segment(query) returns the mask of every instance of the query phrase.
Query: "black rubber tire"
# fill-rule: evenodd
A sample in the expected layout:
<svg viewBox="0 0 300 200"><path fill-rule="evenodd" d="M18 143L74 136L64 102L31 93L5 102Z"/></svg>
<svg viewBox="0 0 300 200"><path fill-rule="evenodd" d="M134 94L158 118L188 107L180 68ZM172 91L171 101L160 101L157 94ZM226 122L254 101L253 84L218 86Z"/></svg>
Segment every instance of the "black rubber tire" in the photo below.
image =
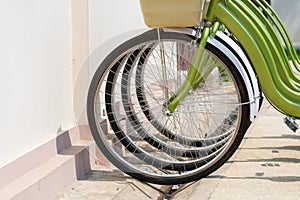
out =
<svg viewBox="0 0 300 200"><path fill-rule="evenodd" d="M101 130L99 128L97 118L95 112L95 101L97 97L97 92L99 88L99 84L106 73L109 67L112 67L112 63L117 60L120 61L127 55L122 55L122 53L127 51L137 45L145 43L145 42L158 39L156 30L151 30L126 42L118 47L106 57L97 70L91 82L88 94L87 107L88 120L92 134L97 145L108 159L117 167L124 172L135 178L148 182L157 184L170 185L186 183L197 180L213 172L223 165L232 155L236 150L242 140L244 135L250 124L249 117L249 105L247 104L240 105L241 112L240 112L238 129L233 140L230 145L226 148L226 152L210 166L202 169L199 172L197 167L190 172L173 175L157 175L145 172L144 174L133 166L130 166L111 150L107 143L106 138L102 136ZM226 65L227 68L230 72L237 86L241 102L248 102L248 96L246 88L242 78L229 58L217 48L208 43L206 49L213 54ZM161 34L161 38L183 38L182 34L162 32ZM130 149L132 144L128 141L122 139L121 143L127 150L131 151ZM118 135L119 131L114 133ZM141 155L143 159L145 155ZM135 152L135 149L131 150ZM174 169L173 165L171 168ZM118 63L117 61L115 67Z"/></svg>

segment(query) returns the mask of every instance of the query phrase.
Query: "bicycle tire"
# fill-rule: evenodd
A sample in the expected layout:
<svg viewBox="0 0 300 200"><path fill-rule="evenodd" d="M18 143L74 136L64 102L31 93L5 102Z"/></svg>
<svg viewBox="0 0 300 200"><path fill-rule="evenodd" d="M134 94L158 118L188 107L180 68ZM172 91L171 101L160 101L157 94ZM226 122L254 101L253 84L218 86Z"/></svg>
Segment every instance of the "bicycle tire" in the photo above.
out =
<svg viewBox="0 0 300 200"><path fill-rule="evenodd" d="M238 107L238 112L239 116L234 121L236 123L236 129L230 139L230 144L226 144L226 147L222 146L221 153L216 157L189 170L185 169L184 164L187 160L182 161L177 158L168 159L170 163L182 163L182 168L174 170L174 167L167 169L163 167L160 168L158 166L162 166L166 164L155 161L152 165L145 161L144 166L149 168L154 167L158 168L156 172L152 171L148 172L136 165L120 153L116 152L107 134L103 131L99 125L99 121L97 111L97 105L106 106L98 102L98 97L102 95L107 96L111 94L101 94L101 88L104 84L106 76L113 67L121 66L122 59L131 54L133 50L150 41L157 41L157 32L152 30L134 38L124 43L111 53L101 64L95 74L90 85L88 96L87 107L88 119L91 131L95 141L98 146L104 154L113 164L126 173L136 178L149 182L160 184L176 184L189 182L200 178L209 174L217 169L225 163L237 148L242 139L245 132L250 124L248 117L249 117L249 105L241 103L248 101L248 97L243 80L233 64L218 48L208 44L206 50L223 63L233 79L234 85L237 91L240 103ZM138 145L134 138L139 135L134 135L134 137L128 133L122 133L120 137L113 138L118 141L116 144L121 144L128 155L136 151L134 145ZM170 41L182 38L182 34L162 32L161 35L161 39L170 40ZM140 152L141 155L133 155L142 161L145 160L145 153ZM110 119L110 123L114 125L112 121L116 120L114 115L114 118ZM111 91L107 90L103 93L110 93ZM115 131L114 135L118 135L118 131ZM127 143L121 143L127 139ZM159 151L156 147L153 151ZM123 128L116 125L118 129ZM127 138L125 138L123 134L125 134ZM189 159L193 161L193 157ZM146 153L151 154L151 152Z"/></svg>
<svg viewBox="0 0 300 200"><path fill-rule="evenodd" d="M137 61L136 80L135 82L137 98L140 106L144 108L142 110L149 121L160 133L174 141L181 143L179 144L202 147L203 142L198 138L194 138L193 140L182 137L173 133L165 127L155 120L149 109L147 109L147 104L143 94L141 85L142 79L140 75L141 69L146 59L142 57L137 56L142 53L142 54L147 56L151 50L148 46L145 50L141 50L135 51L131 54L126 63L123 71L122 78L122 85L125 85L121 88L122 92L122 100L125 112L128 118L132 125L140 135L147 135L147 138L144 138L148 143L157 148L164 150L172 155L180 154L182 156L194 156L196 152L181 152L177 150L174 154L170 148L164 148L164 145L158 141L157 141L142 128L141 127L142 122L138 118L133 106L130 96L129 86L125 86L131 82L127 79L132 71L132 64Z"/></svg>

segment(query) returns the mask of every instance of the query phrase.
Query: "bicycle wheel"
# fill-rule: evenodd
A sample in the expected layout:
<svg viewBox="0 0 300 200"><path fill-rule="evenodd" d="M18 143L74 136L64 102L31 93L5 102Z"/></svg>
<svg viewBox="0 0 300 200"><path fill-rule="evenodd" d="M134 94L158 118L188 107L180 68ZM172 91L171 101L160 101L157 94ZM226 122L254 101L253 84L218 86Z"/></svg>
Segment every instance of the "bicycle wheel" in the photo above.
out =
<svg viewBox="0 0 300 200"><path fill-rule="evenodd" d="M130 40L121 45L115 50L101 63L92 80L89 91L87 106L89 125L96 143L104 154L113 164L126 173L141 180L158 184L178 184L196 180L214 171L224 164L235 151L250 123L248 119L249 113L249 105L242 102L248 102L248 98L243 80L233 64L218 48L208 43L204 54L206 58L214 61L209 64L210 72L196 90L188 94L171 116L164 115L163 108L168 99L182 83L188 70L178 62L178 45L191 46L191 38L179 33L161 32L159 42L156 30L152 30ZM150 110L154 119L175 135L173 138L167 137L145 116L145 109ZM100 114L105 110L112 129L114 133L108 132L100 126L102 119ZM195 138L201 142L201 146L193 146L189 142L181 143L174 139L177 135L184 138ZM138 60L146 56L142 69ZM137 88L142 89L143 97L139 99ZM151 140L155 141L158 145L151 145ZM147 105L147 109L142 105L143 100ZM220 65L225 69L223 71L219 70ZM124 77L124 70L129 71ZM161 64L163 60L165 64L163 68ZM152 49L146 53L145 49ZM133 120L139 120L136 124Z"/></svg>
<svg viewBox="0 0 300 200"><path fill-rule="evenodd" d="M205 147L199 148L191 148L188 146L179 145L171 141L167 138L160 137L162 135L148 123L149 121L140 122L137 113L131 111L133 103L127 98L123 98L123 96L128 96L129 95L124 93L130 91L123 88L129 87L130 82L123 73L122 79L119 75L120 70L128 72L127 66L131 63L131 56L135 55L136 50L130 56L122 57L122 62L119 62L113 66L108 74L105 86L105 102L108 119L117 139L119 139L121 144L126 147L126 149L145 162L161 169L174 170L172 171L192 170L206 162L214 157L214 154L206 155L207 150L219 149L218 147L223 145L228 138L228 134L223 134L222 136L214 137L213 140L220 139L218 143L213 142L209 143L209 138L204 139L206 143ZM162 159L158 156L146 152L152 147L158 148L160 153L164 152L166 157L167 155L176 156ZM119 116L120 109L115 102L121 102L119 98L115 98L120 94L122 95L122 103L124 111ZM181 157L195 157L191 162L191 158L183 163L175 161ZM137 145L137 142L142 142L140 140L148 142L147 144ZM123 127L128 127L130 124L134 131L128 129L124 130ZM144 150L145 145L148 145L148 150ZM116 83L120 83L119 87ZM117 95L109 95L111 94L119 94ZM121 121L125 121L124 125ZM135 139L135 143L131 141ZM121 79L123 81L117 81Z"/></svg>
<svg viewBox="0 0 300 200"><path fill-rule="evenodd" d="M172 140L181 143L179 144L201 147L204 141L200 140L198 136L194 137L187 137L183 135L174 133L169 127L165 126L165 118L162 123L161 118L158 117L153 113L151 108L153 108L149 103L153 102L153 99L157 99L161 97L154 97L155 93L152 92L147 83L145 85L145 70L146 74L150 74L147 69L147 64L145 64L149 58L147 56L139 59L139 63L136 70L136 92L138 101L140 105L143 109L144 114L154 127L155 127L164 135ZM154 73L155 76L151 78L157 78L161 81L170 81L165 77L161 77L161 75L166 76L171 76L172 82L165 82L164 85L171 84L176 84L175 91L179 87L186 78L187 73L193 59L194 55L196 51L191 45L187 45L179 43L175 49L177 53L177 59L172 58L177 62L177 69L170 71L163 72L161 71ZM148 103L147 97L150 91L153 94ZM170 91L170 86L167 87L163 86L165 91L166 92ZM171 90L171 94L164 94L171 97L174 92L174 87L172 92ZM197 90L193 93L196 94ZM163 103L167 105L167 102ZM153 70L152 72L152 77L153 75ZM173 73L176 72L176 74Z"/></svg>
<svg viewBox="0 0 300 200"><path fill-rule="evenodd" d="M186 138L173 132L163 125L153 117L152 113L148 106L146 98L144 98L143 86L144 78L142 75L144 70L143 69L144 64L152 54L153 50L156 49L155 46L148 46L141 50L139 49L133 52L128 58L123 71L122 78L122 86L121 90L122 96L122 101L126 115L131 123L133 128L141 135L144 135L148 137L143 137L143 139L153 146L163 151L172 155L189 156L195 156L198 150L188 151L182 151L168 147L161 143L148 131L143 128L143 119L140 120L137 113L139 111L135 111L134 100L131 100L131 91L132 87L130 87L131 83L131 78L134 70L136 75L135 74L136 95L140 106L143 112L151 124L161 133L168 138L185 145L191 145L198 144L195 146L202 146L203 144L200 138ZM177 59L182 60L182 57ZM116 76L116 73L112 74ZM136 62L136 64L132 64ZM132 67L136 65L136 67Z"/></svg>

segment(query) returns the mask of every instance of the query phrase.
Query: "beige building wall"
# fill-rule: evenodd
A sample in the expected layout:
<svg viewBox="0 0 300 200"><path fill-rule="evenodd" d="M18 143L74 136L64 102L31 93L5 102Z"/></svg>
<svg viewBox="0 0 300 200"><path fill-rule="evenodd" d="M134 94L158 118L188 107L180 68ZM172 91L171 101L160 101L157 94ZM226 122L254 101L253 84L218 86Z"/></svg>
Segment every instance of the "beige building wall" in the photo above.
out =
<svg viewBox="0 0 300 200"><path fill-rule="evenodd" d="M0 2L0 11L1 15L0 20L1 27L0 42L0 89L1 93L0 104L0 167L35 148L73 126L72 109L72 84L71 13L71 0L11 0Z"/></svg>
<svg viewBox="0 0 300 200"><path fill-rule="evenodd" d="M26 1L20 0L13 0L9 1L2 1L0 8L1 16L0 21L1 25L0 50L1 55L0 64L0 88L1 92L0 105L0 129L1 133L0 148L0 168L6 164L52 139L64 131L78 125L75 119L73 110L74 96L78 75L81 74L79 83L88 84L91 76L88 70L82 70L82 66L89 66L87 57L97 46L110 38L126 31L144 27L143 21L139 8L138 1L108 0L30 0ZM83 124L87 123L83 115ZM86 102L81 102L83 109ZM82 99L87 98L82 95Z"/></svg>
<svg viewBox="0 0 300 200"><path fill-rule="evenodd" d="M77 74L79 73L79 70L84 61L86 60L89 53L89 14L88 10L89 2L88 0L72 0L72 52L73 74L73 82L75 82Z"/></svg>
<svg viewBox="0 0 300 200"><path fill-rule="evenodd" d="M93 51L98 46L107 40L119 34L133 30L143 28L145 28L142 16L139 5L139 0L113 0L115 1L107 0L89 0L89 20L90 18L89 27L90 35L89 39L90 43L90 51Z"/></svg>
<svg viewBox="0 0 300 200"><path fill-rule="evenodd" d="M75 0L73 3L73 19L77 19L79 20L74 20L75 24L73 22L73 33L75 37L73 37L73 65L75 74L74 77L74 104L75 120L77 125L85 125L88 123L86 117L86 98L89 84L95 71L98 67L104 57L118 45L132 36L126 32L141 29L145 29L145 27L139 5L139 1L109 0ZM79 15L74 14L74 13L82 13ZM89 9L85 9L87 5Z"/></svg>

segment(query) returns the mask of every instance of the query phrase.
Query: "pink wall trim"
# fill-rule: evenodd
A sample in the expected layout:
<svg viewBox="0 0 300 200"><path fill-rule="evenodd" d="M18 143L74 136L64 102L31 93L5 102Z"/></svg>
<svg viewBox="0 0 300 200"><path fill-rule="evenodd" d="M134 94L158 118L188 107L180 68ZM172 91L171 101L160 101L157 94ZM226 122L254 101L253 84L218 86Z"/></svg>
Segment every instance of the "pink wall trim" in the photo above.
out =
<svg viewBox="0 0 300 200"><path fill-rule="evenodd" d="M80 163L78 166L82 168L77 170L77 177L83 175L82 173L90 169L90 165L97 165L110 166L109 162L101 152L95 144L88 125L81 125L73 128L58 135L58 136L43 144L1 168L0 169L0 189L22 176L31 170L46 162L50 159L57 155L64 155L72 145L72 149L81 147L89 149L83 155L89 158L80 158L81 162L83 161L88 163Z"/></svg>
<svg viewBox="0 0 300 200"><path fill-rule="evenodd" d="M29 171L47 161L56 155L60 152L72 145L72 141L73 142L79 141L78 136L74 130L74 128L69 131L66 131L49 141L20 157L4 166L0 170L0 188L1 188L10 183L21 176L22 176Z"/></svg>

